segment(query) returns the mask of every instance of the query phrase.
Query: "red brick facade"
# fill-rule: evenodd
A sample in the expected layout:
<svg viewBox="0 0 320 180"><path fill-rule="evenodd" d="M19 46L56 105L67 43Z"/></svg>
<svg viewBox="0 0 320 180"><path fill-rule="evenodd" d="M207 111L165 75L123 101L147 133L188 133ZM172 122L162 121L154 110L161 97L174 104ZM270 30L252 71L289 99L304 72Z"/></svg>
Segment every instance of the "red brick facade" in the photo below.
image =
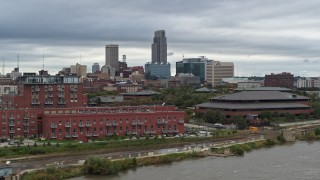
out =
<svg viewBox="0 0 320 180"><path fill-rule="evenodd" d="M270 75L265 75L264 86L267 87L284 87L292 89L294 86L294 78L293 74L289 73L286 73L284 72L280 74L273 74L273 73Z"/></svg>
<svg viewBox="0 0 320 180"><path fill-rule="evenodd" d="M138 136L155 135L160 135L164 134L169 135L184 134L184 111L175 111L175 107L171 106L139 106L137 107L96 108L82 107L84 108L57 108L6 110L0 111L0 116L2 120L0 127L0 137L5 138L26 137L24 138L35 137L44 137L47 139L73 139L87 141L92 138L102 138L106 136L117 135L121 136L128 135Z"/></svg>

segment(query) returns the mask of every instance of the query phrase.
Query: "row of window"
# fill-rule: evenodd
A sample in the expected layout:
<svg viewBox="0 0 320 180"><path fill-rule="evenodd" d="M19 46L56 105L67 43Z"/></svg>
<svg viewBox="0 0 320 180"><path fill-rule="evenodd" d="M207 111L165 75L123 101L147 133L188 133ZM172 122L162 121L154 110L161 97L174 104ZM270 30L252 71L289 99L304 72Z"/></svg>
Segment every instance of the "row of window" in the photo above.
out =
<svg viewBox="0 0 320 180"><path fill-rule="evenodd" d="M139 117L137 121L136 120L134 117L131 122L145 122L145 123L149 122L150 123L152 119L150 119L144 118L143 120L140 118ZM119 123L129 123L129 119L127 117L125 120L121 118L119 119ZM166 119L164 116L162 120L159 116L157 120L158 121L171 121L171 118L169 117ZM80 120L79 123L82 124L91 124L91 120L87 120L87 121ZM118 122L114 117L113 121L106 119L105 123L111 123L111 122L115 123ZM70 121L66 121L65 124L68 125L72 122ZM72 120L73 125L76 125L76 120ZM62 125L62 121L61 119L58 123L58 125ZM97 122L98 121L94 119L93 122L93 124L96 124ZM104 122L105 121L101 119L100 122L100 124L103 124ZM57 123L54 121L53 120L51 124L55 125ZM176 117L173 117L173 121L176 121ZM179 120L182 120L182 117L179 117Z"/></svg>
<svg viewBox="0 0 320 180"><path fill-rule="evenodd" d="M128 132L130 131L130 127L128 126L121 126L118 128L113 128L105 127L107 128L100 127L99 130L100 133L106 132L107 135L109 132L113 132L117 131L122 132ZM149 128L149 126L145 126L142 128L140 125L138 128L132 127L131 130L133 132L141 131L143 128L143 132L152 131L150 132L155 131L154 127L152 124ZM177 131L177 127L175 124L173 127L169 125L167 127L163 126L162 127L158 125L157 128L156 126L158 132L161 131ZM79 128L79 133L81 134L84 132L91 132L91 129L89 128ZM72 133L76 133L78 129L74 128L72 129ZM61 136L62 132L62 129L58 129L58 132ZM97 132L97 129L99 128L93 128L92 132ZM52 128L51 133L56 133L56 129L53 129ZM70 130L68 129L66 129L66 134L70 134Z"/></svg>

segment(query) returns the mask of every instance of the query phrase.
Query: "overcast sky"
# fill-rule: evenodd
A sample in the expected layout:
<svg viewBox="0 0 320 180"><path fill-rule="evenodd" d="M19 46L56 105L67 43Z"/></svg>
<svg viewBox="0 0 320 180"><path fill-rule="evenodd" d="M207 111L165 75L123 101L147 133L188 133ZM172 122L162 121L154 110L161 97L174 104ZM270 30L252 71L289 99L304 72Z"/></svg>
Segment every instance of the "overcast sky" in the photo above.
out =
<svg viewBox="0 0 320 180"><path fill-rule="evenodd" d="M278 73L284 71L293 73L297 76L320 76L319 68L320 54L320 1L316 0L200 0L56 0L52 1L36 0L0 0L0 58L5 60L5 72L7 73L17 66L17 53L20 57L20 71L25 72L41 71L44 57L45 69L53 74L65 67L78 63L87 65L90 73L92 64L96 62L104 65L104 46L110 43L119 44L119 56L126 53L128 66L143 65L150 60L152 39L156 30L165 29L167 38L168 52L172 52L168 59L172 66L172 72L175 73L175 62L181 60L183 55L187 58L205 56L211 59L223 61L231 61L235 63L235 74L239 76L246 75L258 75L263 76L272 72Z"/></svg>

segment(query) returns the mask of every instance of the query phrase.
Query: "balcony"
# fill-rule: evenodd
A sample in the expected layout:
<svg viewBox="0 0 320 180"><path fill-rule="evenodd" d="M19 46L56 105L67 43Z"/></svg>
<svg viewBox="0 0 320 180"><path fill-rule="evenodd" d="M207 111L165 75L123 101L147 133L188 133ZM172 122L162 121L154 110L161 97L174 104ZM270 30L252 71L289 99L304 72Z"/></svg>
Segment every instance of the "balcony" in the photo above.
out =
<svg viewBox="0 0 320 180"><path fill-rule="evenodd" d="M137 124L137 122L136 121L132 121L131 125L132 124L134 126L138 125Z"/></svg>
<svg viewBox="0 0 320 180"><path fill-rule="evenodd" d="M66 96L63 94L58 94L59 99L60 98L64 98Z"/></svg>
<svg viewBox="0 0 320 180"><path fill-rule="evenodd" d="M39 92L40 90L39 86L38 88L37 86L35 89L36 92Z"/></svg>
<svg viewBox="0 0 320 180"><path fill-rule="evenodd" d="M79 126L80 127L85 127L85 124L84 123L80 123Z"/></svg>
<svg viewBox="0 0 320 180"><path fill-rule="evenodd" d="M32 101L32 105L40 105L40 102L38 101Z"/></svg>
<svg viewBox="0 0 320 180"><path fill-rule="evenodd" d="M48 97L53 98L53 94L49 94Z"/></svg>
<svg viewBox="0 0 320 180"><path fill-rule="evenodd" d="M71 126L71 124L70 123L66 123L65 126L66 128L70 128Z"/></svg>
<svg viewBox="0 0 320 180"><path fill-rule="evenodd" d="M86 132L86 137L92 137L92 133L88 132Z"/></svg>
<svg viewBox="0 0 320 180"><path fill-rule="evenodd" d="M161 125L162 124L167 124L169 122L164 120L163 120L159 120L158 119L157 124Z"/></svg>
<svg viewBox="0 0 320 180"><path fill-rule="evenodd" d="M136 135L138 133L136 131L132 131L131 133L132 135Z"/></svg>
<svg viewBox="0 0 320 180"><path fill-rule="evenodd" d="M150 131L144 131L145 134L150 134Z"/></svg>
<svg viewBox="0 0 320 180"><path fill-rule="evenodd" d="M112 125L114 126L118 126L118 122L113 122Z"/></svg>
<svg viewBox="0 0 320 180"><path fill-rule="evenodd" d="M183 121L182 119L178 121L180 124L184 124L184 119Z"/></svg>
<svg viewBox="0 0 320 180"><path fill-rule="evenodd" d="M156 133L153 129L152 131L151 129L150 134L156 134Z"/></svg>
<svg viewBox="0 0 320 180"><path fill-rule="evenodd" d="M48 91L53 91L53 89L54 88L50 87L49 86Z"/></svg>
<svg viewBox="0 0 320 180"><path fill-rule="evenodd" d="M176 129L172 131L175 133L178 133L179 131L180 130Z"/></svg>
<svg viewBox="0 0 320 180"><path fill-rule="evenodd" d="M93 132L93 135L92 136L96 137L100 135L96 132Z"/></svg>
<svg viewBox="0 0 320 180"><path fill-rule="evenodd" d="M57 128L57 124L51 124L51 128Z"/></svg>
<svg viewBox="0 0 320 180"><path fill-rule="evenodd" d="M112 136L114 134L111 132L107 132L107 136Z"/></svg>
<svg viewBox="0 0 320 180"><path fill-rule="evenodd" d="M70 91L73 92L77 92L77 88L72 88L71 86Z"/></svg>
<svg viewBox="0 0 320 180"><path fill-rule="evenodd" d="M72 137L78 137L78 135L75 131L73 134L72 132Z"/></svg>
<svg viewBox="0 0 320 180"><path fill-rule="evenodd" d="M162 130L163 135L164 134L168 133L168 131L166 130Z"/></svg>
<svg viewBox="0 0 320 180"><path fill-rule="evenodd" d="M14 120L15 119L14 116L9 116L9 120Z"/></svg>
<svg viewBox="0 0 320 180"><path fill-rule="evenodd" d="M48 105L52 105L53 103L53 101L45 101L45 104Z"/></svg>
<svg viewBox="0 0 320 180"><path fill-rule="evenodd" d="M58 137L54 134L56 133L52 133L51 135L51 139L56 139Z"/></svg>
<svg viewBox="0 0 320 180"><path fill-rule="evenodd" d="M26 114L23 118L23 119L28 120L29 118Z"/></svg>
<svg viewBox="0 0 320 180"><path fill-rule="evenodd" d="M86 125L86 127L92 127L92 124L87 122Z"/></svg>
<svg viewBox="0 0 320 180"><path fill-rule="evenodd" d="M24 129L24 133L28 133L29 131L29 129Z"/></svg>
<svg viewBox="0 0 320 180"><path fill-rule="evenodd" d="M63 105L67 104L66 103L66 101L58 101L58 104Z"/></svg>
<svg viewBox="0 0 320 180"><path fill-rule="evenodd" d="M108 127L112 126L112 123L111 122L107 122L106 125L106 126L110 126Z"/></svg>
<svg viewBox="0 0 320 180"><path fill-rule="evenodd" d="M10 126L15 126L15 123L14 122L10 122L9 125Z"/></svg>
<svg viewBox="0 0 320 180"><path fill-rule="evenodd" d="M143 125L145 123L142 121L138 121L138 125Z"/></svg>
<svg viewBox="0 0 320 180"><path fill-rule="evenodd" d="M16 130L13 129L9 130L10 135L11 134L14 134L16 132L14 131Z"/></svg>
<svg viewBox="0 0 320 180"><path fill-rule="evenodd" d="M68 133L64 136L67 138L71 138L71 134Z"/></svg>
<svg viewBox="0 0 320 180"><path fill-rule="evenodd" d="M30 123L27 122L23 123L23 126L29 126L29 124Z"/></svg>

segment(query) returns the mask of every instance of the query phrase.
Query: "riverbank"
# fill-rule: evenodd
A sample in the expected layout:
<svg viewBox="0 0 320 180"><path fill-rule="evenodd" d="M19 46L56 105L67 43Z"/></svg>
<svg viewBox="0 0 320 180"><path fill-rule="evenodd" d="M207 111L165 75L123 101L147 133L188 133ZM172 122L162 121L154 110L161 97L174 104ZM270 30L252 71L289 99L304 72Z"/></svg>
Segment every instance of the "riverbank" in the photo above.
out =
<svg viewBox="0 0 320 180"><path fill-rule="evenodd" d="M38 177L42 177L38 179L62 179L91 174L96 174L105 175L116 174L125 170L143 166L156 165L158 164L171 163L175 161L179 161L192 158L196 158L208 156L217 156L221 157L230 156L242 156L245 152L249 152L255 149L268 148L277 145L284 144L285 142L283 138L279 137L276 139L258 140L247 142L234 143L230 142L227 144L217 144L213 146L210 145L210 148L197 149L197 151L194 149L191 150L187 148L184 152L162 155L149 155L146 157L142 157L127 159L115 160L111 161L107 159L91 158L86 161L84 165L80 166L64 168L60 169L55 167L51 167L35 172L24 174L23 179L37 179ZM315 135L316 139L320 138L318 137L317 129L305 135L305 139L314 139L313 133Z"/></svg>
<svg viewBox="0 0 320 180"><path fill-rule="evenodd" d="M91 174L106 175L112 175L126 170L144 166L156 165L172 163L173 162L196 158L202 158L207 156L207 154L203 152L184 152L182 153L177 153L164 155L160 155L148 157L125 159L111 161L111 160L99 158L91 158L85 161L84 165L73 166L62 168L57 167L53 166L40 170L31 172L27 172L22 175L21 180L41 180L46 179L51 180L61 180L74 177Z"/></svg>
<svg viewBox="0 0 320 180"><path fill-rule="evenodd" d="M187 149L183 152L161 155L153 155L145 157L134 158L128 159L114 160L112 161L107 159L97 158L91 158L86 161L83 165L64 168L58 168L53 166L37 171L23 174L22 179L30 180L45 179L64 179L79 176L91 174L108 175L116 174L119 172L138 167L171 163L177 161L196 158L202 158L208 156L216 156L223 157L237 155L241 155L239 152L239 148L235 148L235 147L251 147L252 149L257 148L269 147L277 144L279 144L272 140L256 140L245 143L239 143L232 145L223 144L219 146L218 150L223 150L223 153L219 153L219 151L215 151L217 148L217 146L210 148L205 148ZM230 153L225 153L226 149L231 149ZM246 151L249 151L248 148L246 148Z"/></svg>

